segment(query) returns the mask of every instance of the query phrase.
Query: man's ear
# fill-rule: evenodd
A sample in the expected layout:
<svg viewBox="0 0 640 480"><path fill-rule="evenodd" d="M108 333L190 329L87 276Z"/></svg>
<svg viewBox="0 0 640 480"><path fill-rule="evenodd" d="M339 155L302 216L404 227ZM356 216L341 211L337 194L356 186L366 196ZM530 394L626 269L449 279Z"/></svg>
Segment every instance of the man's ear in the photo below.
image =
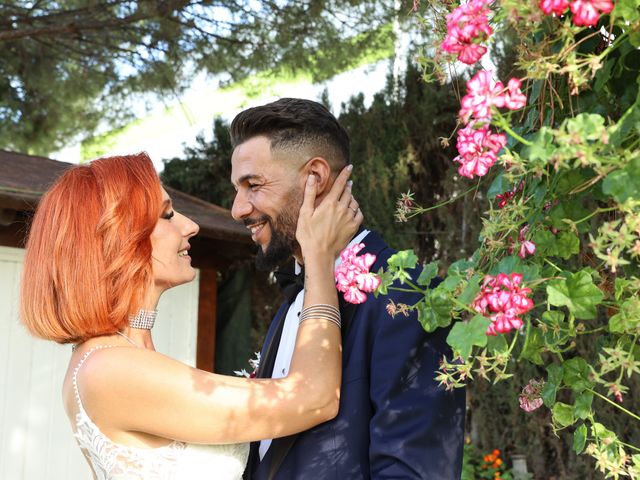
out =
<svg viewBox="0 0 640 480"><path fill-rule="evenodd" d="M306 173L316 175L317 194L318 198L321 198L330 191L334 179L330 165L323 157L314 157L306 164Z"/></svg>

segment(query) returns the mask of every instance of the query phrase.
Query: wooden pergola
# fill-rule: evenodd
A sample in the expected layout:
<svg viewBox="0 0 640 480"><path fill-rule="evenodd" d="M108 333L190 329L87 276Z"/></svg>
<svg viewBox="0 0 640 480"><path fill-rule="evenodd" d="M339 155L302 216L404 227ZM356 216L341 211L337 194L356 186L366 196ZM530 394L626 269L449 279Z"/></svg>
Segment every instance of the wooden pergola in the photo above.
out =
<svg viewBox="0 0 640 480"><path fill-rule="evenodd" d="M195 221L200 227L199 234L190 240L192 265L200 270L196 367L209 371L214 370L218 273L232 264L251 257L253 253L252 243L248 230L232 218L228 210L173 189L166 187L175 208ZM0 246L23 248L27 237L30 219L42 195L57 178L73 164L35 156L0 150Z"/></svg>

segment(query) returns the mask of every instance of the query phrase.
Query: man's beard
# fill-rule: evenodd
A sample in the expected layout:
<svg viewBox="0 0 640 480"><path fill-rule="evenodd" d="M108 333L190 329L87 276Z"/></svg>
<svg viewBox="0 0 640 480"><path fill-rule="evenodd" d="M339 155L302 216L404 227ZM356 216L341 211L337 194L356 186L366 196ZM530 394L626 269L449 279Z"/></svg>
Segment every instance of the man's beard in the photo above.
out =
<svg viewBox="0 0 640 480"><path fill-rule="evenodd" d="M287 207L280 212L275 219L265 215L259 220L267 222L271 231L271 238L269 243L265 249L259 248L256 258L256 268L261 271L271 271L286 262L296 251L298 244L295 236L301 200L301 195L297 192L291 192L285 204ZM251 220L252 224L256 220Z"/></svg>

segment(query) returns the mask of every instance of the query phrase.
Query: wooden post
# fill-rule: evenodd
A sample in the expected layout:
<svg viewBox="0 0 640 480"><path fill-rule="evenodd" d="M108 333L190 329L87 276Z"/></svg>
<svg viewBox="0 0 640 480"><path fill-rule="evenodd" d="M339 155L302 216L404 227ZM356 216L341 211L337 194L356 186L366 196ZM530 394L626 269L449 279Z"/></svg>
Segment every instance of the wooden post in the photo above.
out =
<svg viewBox="0 0 640 480"><path fill-rule="evenodd" d="M196 362L196 367L202 370L213 372L215 360L216 324L217 302L217 277L218 273L215 268L200 268L199 289L198 319Z"/></svg>

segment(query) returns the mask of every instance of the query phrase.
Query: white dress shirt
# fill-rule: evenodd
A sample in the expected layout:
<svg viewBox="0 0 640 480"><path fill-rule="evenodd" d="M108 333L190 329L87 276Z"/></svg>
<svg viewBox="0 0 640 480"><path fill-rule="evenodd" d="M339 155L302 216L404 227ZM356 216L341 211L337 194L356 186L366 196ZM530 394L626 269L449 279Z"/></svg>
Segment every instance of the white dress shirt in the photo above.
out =
<svg viewBox="0 0 640 480"><path fill-rule="evenodd" d="M296 340L299 322L299 317L301 313L304 301L304 288L299 293L287 312L281 338L279 344L271 378L285 378L288 374ZM259 452L260 461L262 460L272 442L272 438L260 441ZM361 242L365 238L369 231L365 229L352 240L347 247ZM295 267L295 273L299 274L301 270L301 266L296 262ZM341 263L341 258L337 258L335 265L336 269Z"/></svg>

